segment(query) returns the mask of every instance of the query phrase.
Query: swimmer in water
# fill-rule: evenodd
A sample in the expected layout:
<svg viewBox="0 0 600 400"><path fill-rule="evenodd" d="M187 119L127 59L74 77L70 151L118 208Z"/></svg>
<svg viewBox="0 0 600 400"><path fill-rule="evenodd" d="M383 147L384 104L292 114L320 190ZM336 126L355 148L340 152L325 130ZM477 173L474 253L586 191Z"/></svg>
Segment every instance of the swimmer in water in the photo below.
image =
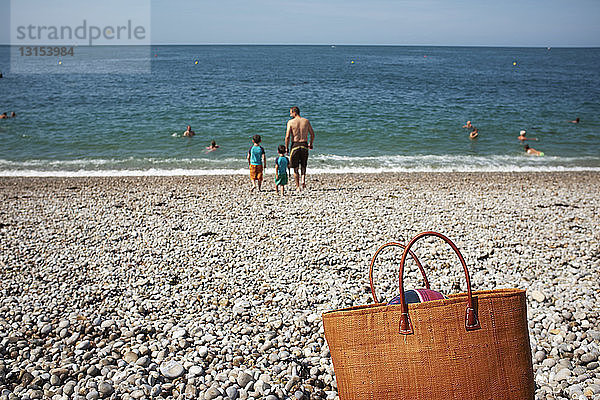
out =
<svg viewBox="0 0 600 400"><path fill-rule="evenodd" d="M580 118L578 116L575 120L569 121L571 123L578 124L580 122Z"/></svg>
<svg viewBox="0 0 600 400"><path fill-rule="evenodd" d="M217 150L220 146L217 145L215 140L212 140L210 146L206 147L206 152L204 153L208 153Z"/></svg>
<svg viewBox="0 0 600 400"><path fill-rule="evenodd" d="M522 141L522 142L526 140L532 140L536 141L539 139L535 138L528 138L524 135L526 135L526 131L525 130L521 130L520 132L520 136L518 136L518 140Z"/></svg>
<svg viewBox="0 0 600 400"><path fill-rule="evenodd" d="M470 120L466 122L466 124L461 127L463 128L465 128L469 129L474 128L473 125L472 125Z"/></svg>
<svg viewBox="0 0 600 400"><path fill-rule="evenodd" d="M16 118L16 116L17 116L15 112L13 112L15 111L11 112L10 118Z"/></svg>
<svg viewBox="0 0 600 400"><path fill-rule="evenodd" d="M0 116L0 119L8 119L9 117L8 118L6 111L4 114L3 112Z"/></svg>
<svg viewBox="0 0 600 400"><path fill-rule="evenodd" d="M478 137L479 133L478 132L478 128L475 128L474 126L474 130L470 132L469 137L470 139L474 139Z"/></svg>
<svg viewBox="0 0 600 400"><path fill-rule="evenodd" d="M537 156L544 156L544 153L540 151L538 151L530 147L526 144L524 147L524 151L525 150L527 154Z"/></svg>
<svg viewBox="0 0 600 400"><path fill-rule="evenodd" d="M190 124L189 126L188 124L187 129L183 134L184 137L193 137L195 134L196 133L192 130Z"/></svg>

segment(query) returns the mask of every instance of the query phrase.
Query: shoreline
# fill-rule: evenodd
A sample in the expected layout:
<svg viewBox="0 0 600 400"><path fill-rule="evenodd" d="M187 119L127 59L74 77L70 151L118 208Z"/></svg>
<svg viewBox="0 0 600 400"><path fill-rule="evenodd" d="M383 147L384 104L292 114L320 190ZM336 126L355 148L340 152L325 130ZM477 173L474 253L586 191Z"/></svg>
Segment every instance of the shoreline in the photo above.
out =
<svg viewBox="0 0 600 400"><path fill-rule="evenodd" d="M352 167L330 168L309 168L308 173L312 175L340 175L401 174L438 173L442 174L463 173L561 173L600 172L600 167L592 166L538 166L532 165L496 167L487 167L479 165L473 165L469 167L390 167ZM0 178L11 177L46 177L50 178L89 177L153 177L188 176L192 177L203 176L230 176L247 175L249 170L245 168L185 169L180 168L168 169L159 169L155 168L145 169L118 169L96 170L37 170L33 169L15 170L0 170ZM264 175L275 175L270 166L265 171Z"/></svg>
<svg viewBox="0 0 600 400"><path fill-rule="evenodd" d="M375 176L386 177L419 176L466 176L475 175L496 176L500 177L510 175L510 176L547 175L565 176L570 175L574 177L579 176L600 176L600 171L593 168L586 168L582 167L582 169L572 170L537 170L531 171L527 170L521 171L517 170L507 171L387 171L349 172L339 171L341 172L315 172L307 171L307 176L310 180L310 176L323 177L342 177L351 179L358 178L367 178ZM138 172L141 174L125 175L33 175L0 175L0 180L30 179L34 180L39 179L46 179L50 180L57 179L129 179L133 178L148 179L174 179L178 178L183 179L210 179L215 177L226 178L239 178L250 174L247 169L232 172L226 171L222 173L209 174L185 174L183 170L181 174L154 175L145 173L156 172L154 171L137 171L133 170L127 172ZM263 175L273 179L274 175L271 167ZM95 171L85 171L81 173L94 172ZM293 169L290 176L293 177ZM53 172L48 171L49 174ZM71 172L64 172L67 174Z"/></svg>

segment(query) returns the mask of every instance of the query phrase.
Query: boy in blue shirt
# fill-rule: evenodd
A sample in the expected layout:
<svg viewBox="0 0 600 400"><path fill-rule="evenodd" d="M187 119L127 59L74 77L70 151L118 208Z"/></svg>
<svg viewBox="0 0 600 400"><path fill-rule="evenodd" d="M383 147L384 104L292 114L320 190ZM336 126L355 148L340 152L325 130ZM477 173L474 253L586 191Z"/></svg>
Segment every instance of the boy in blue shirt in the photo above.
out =
<svg viewBox="0 0 600 400"><path fill-rule="evenodd" d="M286 148L283 144L278 147L278 152L279 156L275 159L275 182L277 194L279 195L279 188L281 185L281 195L284 195L284 189L288 182L288 176L290 171L289 166L289 159L285 156Z"/></svg>
<svg viewBox="0 0 600 400"><path fill-rule="evenodd" d="M257 187L260 192L263 179L263 165L266 165L266 157L265 152L262 146L260 146L261 140L261 135L255 135L252 139L254 145L248 150L247 160L249 164L250 174L251 179L253 183L253 187L250 191L254 191Z"/></svg>

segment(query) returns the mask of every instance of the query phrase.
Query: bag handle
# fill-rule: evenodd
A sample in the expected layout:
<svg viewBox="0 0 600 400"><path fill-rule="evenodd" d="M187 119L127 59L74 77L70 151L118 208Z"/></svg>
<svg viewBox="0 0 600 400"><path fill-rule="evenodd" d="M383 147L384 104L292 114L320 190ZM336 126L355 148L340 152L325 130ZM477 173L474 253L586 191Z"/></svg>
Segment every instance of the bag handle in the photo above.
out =
<svg viewBox="0 0 600 400"><path fill-rule="evenodd" d="M378 299L376 295L373 280L373 274L374 264L377 257L382 250L388 247L393 247L391 246L399 247L405 249L405 245L395 242L389 242L380 247L375 253L371 261L370 266L369 277L372 296L375 303L379 303ZM415 261L422 274L424 282L426 289L430 289L430 286L424 270L420 262L416 256L412 251L409 251L410 255Z"/></svg>
<svg viewBox="0 0 600 400"><path fill-rule="evenodd" d="M480 324L474 306L469 273L466 264L462 255L455 244L442 234L431 231L423 232L415 236L411 240L406 246L403 253L400 264L399 284L400 292L400 304L402 312L400 322L399 333L403 335L413 334L413 329L408 312L408 305L404 298L403 276L405 260L415 242L424 237L431 236L435 236L444 240L454 251L457 255L463 267L467 283L467 304L465 320L465 327L467 331L475 330L480 328Z"/></svg>

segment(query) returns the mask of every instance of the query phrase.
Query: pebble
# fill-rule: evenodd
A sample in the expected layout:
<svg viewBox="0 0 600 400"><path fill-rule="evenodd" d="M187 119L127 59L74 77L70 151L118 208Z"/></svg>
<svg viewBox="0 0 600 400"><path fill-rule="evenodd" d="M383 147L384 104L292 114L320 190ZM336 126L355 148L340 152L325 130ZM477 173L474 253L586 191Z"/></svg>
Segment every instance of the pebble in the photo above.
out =
<svg viewBox="0 0 600 400"><path fill-rule="evenodd" d="M51 332L53 328L51 324L45 324L40 331L40 334L45 335L46 335Z"/></svg>
<svg viewBox="0 0 600 400"><path fill-rule="evenodd" d="M160 373L167 378L171 379L175 379L181 376L184 372L184 368L178 361L173 360L162 363L160 366Z"/></svg>
<svg viewBox="0 0 600 400"><path fill-rule="evenodd" d="M90 348L91 344L92 343L88 340L84 340L77 344L76 349L79 350L86 350Z"/></svg>
<svg viewBox="0 0 600 400"><path fill-rule="evenodd" d="M60 377L56 375L51 375L50 379L50 383L52 386L56 386L60 384L61 382Z"/></svg>
<svg viewBox="0 0 600 400"><path fill-rule="evenodd" d="M541 291L535 290L533 290L529 292L529 296L539 303L540 303L544 302L546 297L545 296Z"/></svg>
<svg viewBox="0 0 600 400"><path fill-rule="evenodd" d="M138 360L134 363L139 366L146 367L149 365L150 361L148 357L147 356L143 356L143 357L138 358Z"/></svg>
<svg viewBox="0 0 600 400"><path fill-rule="evenodd" d="M582 355L580 359L582 363L586 364L597 360L598 358L597 354L589 353L585 353L587 354Z"/></svg>
<svg viewBox="0 0 600 400"><path fill-rule="evenodd" d="M182 338L186 336L187 335L187 331L184 329L179 329L174 331L172 336L174 340L175 339Z"/></svg>
<svg viewBox="0 0 600 400"><path fill-rule="evenodd" d="M567 368L564 368L559 371L556 374L554 378L556 381L560 381L564 380L568 378L572 375L571 371Z"/></svg>
<svg viewBox="0 0 600 400"><path fill-rule="evenodd" d="M113 386L109 383L105 382L100 382L98 385L98 390L99 392L103 397L111 395L114 391L114 390Z"/></svg>
<svg viewBox="0 0 600 400"><path fill-rule="evenodd" d="M63 389L63 393L69 396L73 394L74 392L75 383L71 382L67 382L64 386Z"/></svg>
<svg viewBox="0 0 600 400"><path fill-rule="evenodd" d="M253 381L253 376L245 372L241 372L240 374L239 372L237 379L237 383L241 388L245 388L248 384L249 383Z"/></svg>
<svg viewBox="0 0 600 400"><path fill-rule="evenodd" d="M200 346L198 349L198 354L201 358L205 358L208 355L209 351L209 350L207 346Z"/></svg>
<svg viewBox="0 0 600 400"><path fill-rule="evenodd" d="M546 356L546 352L542 350L540 350L535 353L534 358L538 363L540 363L544 360Z"/></svg>
<svg viewBox="0 0 600 400"><path fill-rule="evenodd" d="M0 259L0 400L33 398L66 399L208 398L241 400L336 399L337 386L320 316L324 311L369 303L368 262L379 245L391 240L406 241L419 230L432 229L447 232L465 254L475 291L509 286L529 289L526 296L537 400L600 399L600 347L599 238L592 234L600 223L600 184L596 174L584 172L554 174L506 174L439 174L309 175L310 191L277 199L270 188L258 197L248 193L244 177L8 178L0 181L0 214L8 219L1 229ZM454 285L465 286L444 267L456 261L442 244L417 248L420 261L433 266L427 276L446 294L460 291ZM375 287L385 297L396 292L392 254L377 268Z"/></svg>
<svg viewBox="0 0 600 400"><path fill-rule="evenodd" d="M124 354L123 359L128 363L136 363L138 359L138 355L136 353L129 351Z"/></svg>
<svg viewBox="0 0 600 400"><path fill-rule="evenodd" d="M204 394L204 399L207 400L211 400L215 399L220 396L221 396L221 392L216 388L214 387L210 387Z"/></svg>
<svg viewBox="0 0 600 400"><path fill-rule="evenodd" d="M237 400L239 396L239 392L237 388L234 386L229 386L226 390L226 392L228 399L233 400Z"/></svg>

